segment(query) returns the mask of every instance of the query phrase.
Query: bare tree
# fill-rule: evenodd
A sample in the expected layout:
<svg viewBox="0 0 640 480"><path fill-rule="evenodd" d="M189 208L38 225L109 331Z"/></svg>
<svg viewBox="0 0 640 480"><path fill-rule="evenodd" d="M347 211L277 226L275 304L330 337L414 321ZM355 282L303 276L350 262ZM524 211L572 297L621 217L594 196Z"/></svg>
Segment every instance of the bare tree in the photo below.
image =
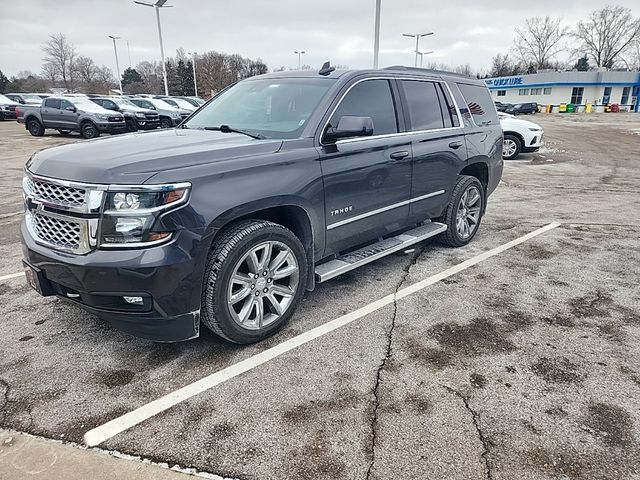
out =
<svg viewBox="0 0 640 480"><path fill-rule="evenodd" d="M622 59L622 55L630 50L636 42L640 40L640 19L634 19L630 9L620 6L610 6L591 12L587 20L578 22L574 36L580 43L580 50L595 62L596 66L612 68L617 61Z"/></svg>
<svg viewBox="0 0 640 480"><path fill-rule="evenodd" d="M568 27L562 25L560 19L555 19L548 16L544 17L536 17L528 18L523 28L518 27L514 28L516 36L514 40L514 53L523 63L531 66L536 69L549 68L552 60L563 48L562 42L569 35L569 31Z"/></svg>
<svg viewBox="0 0 640 480"><path fill-rule="evenodd" d="M43 58L48 72L55 72L57 76L62 82L68 93L72 92L73 88L75 72L76 53L74 45L69 42L63 33L49 35L49 40L41 47L46 56Z"/></svg>
<svg viewBox="0 0 640 480"><path fill-rule="evenodd" d="M75 70L78 79L84 83L89 84L96 80L96 73L97 67L92 59L88 57L82 56L78 56L75 62Z"/></svg>
<svg viewBox="0 0 640 480"><path fill-rule="evenodd" d="M511 75L513 74L515 66L508 54L502 54L498 53L493 57L491 69L489 75L492 77L499 77Z"/></svg>

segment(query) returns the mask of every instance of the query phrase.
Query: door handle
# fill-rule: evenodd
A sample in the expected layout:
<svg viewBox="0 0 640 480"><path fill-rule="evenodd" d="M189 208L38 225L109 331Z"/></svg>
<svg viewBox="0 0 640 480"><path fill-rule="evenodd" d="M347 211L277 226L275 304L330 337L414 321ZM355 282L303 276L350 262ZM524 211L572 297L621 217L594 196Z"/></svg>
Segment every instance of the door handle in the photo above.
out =
<svg viewBox="0 0 640 480"><path fill-rule="evenodd" d="M463 142L461 141L454 141L449 143L449 147L453 149L457 149L461 147L463 144Z"/></svg>
<svg viewBox="0 0 640 480"><path fill-rule="evenodd" d="M400 160L405 158L410 155L408 151L398 151L390 154L390 158L394 160Z"/></svg>

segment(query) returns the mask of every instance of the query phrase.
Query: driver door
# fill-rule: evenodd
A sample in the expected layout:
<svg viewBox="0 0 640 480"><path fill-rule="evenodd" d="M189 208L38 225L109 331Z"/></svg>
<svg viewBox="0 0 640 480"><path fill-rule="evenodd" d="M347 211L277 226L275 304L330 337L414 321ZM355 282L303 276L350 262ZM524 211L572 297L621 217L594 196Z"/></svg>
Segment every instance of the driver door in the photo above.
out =
<svg viewBox="0 0 640 480"><path fill-rule="evenodd" d="M400 103L395 81L386 79L364 79L353 84L338 104L330 118L327 127L336 127L342 116L370 117L373 122L373 135L343 139L330 143L322 141L319 150L325 189L326 255L342 251L405 227L408 221L412 171L411 163L412 159L411 141L408 137L398 134L404 127L404 123L396 108Z"/></svg>
<svg viewBox="0 0 640 480"><path fill-rule="evenodd" d="M58 124L62 127L66 129L72 130L77 128L78 124L77 120L78 114L74 105L70 101L62 99L61 102L60 109L58 115Z"/></svg>

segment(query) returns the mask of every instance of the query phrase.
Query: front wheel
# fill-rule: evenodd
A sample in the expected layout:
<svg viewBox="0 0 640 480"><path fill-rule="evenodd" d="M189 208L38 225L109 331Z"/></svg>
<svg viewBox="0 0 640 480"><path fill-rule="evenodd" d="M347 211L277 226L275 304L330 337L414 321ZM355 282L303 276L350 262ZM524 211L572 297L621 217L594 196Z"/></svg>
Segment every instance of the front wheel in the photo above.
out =
<svg viewBox="0 0 640 480"><path fill-rule="evenodd" d="M220 336L235 343L245 344L257 342L272 335L285 325L299 305L305 290L308 272L305 250L300 241L290 230L276 223L260 220L249 220L231 226L223 231L215 242L209 255L205 272L202 296L201 318L204 325Z"/></svg>
<svg viewBox="0 0 640 480"><path fill-rule="evenodd" d="M503 141L503 150L502 157L507 160L511 160L515 158L521 153L522 147L522 143L520 139L514 135L510 134L505 134Z"/></svg>
<svg viewBox="0 0 640 480"><path fill-rule="evenodd" d="M130 118L126 118L126 128L127 132L137 132L138 128L137 122L134 119Z"/></svg>
<svg viewBox="0 0 640 480"><path fill-rule="evenodd" d="M166 117L162 117L160 120L160 128L165 129L171 128L172 126L172 120Z"/></svg>
<svg viewBox="0 0 640 480"><path fill-rule="evenodd" d="M476 177L460 175L457 180L451 195L451 198L443 216L435 221L447 224L447 230L436 237L436 239L445 245L453 247L458 247L466 245L473 239L479 228L484 210L484 189L481 183Z"/></svg>
<svg viewBox="0 0 640 480"><path fill-rule="evenodd" d="M91 122L86 122L82 125L81 129L81 133L82 137L86 139L90 139L99 137L100 133L97 127Z"/></svg>

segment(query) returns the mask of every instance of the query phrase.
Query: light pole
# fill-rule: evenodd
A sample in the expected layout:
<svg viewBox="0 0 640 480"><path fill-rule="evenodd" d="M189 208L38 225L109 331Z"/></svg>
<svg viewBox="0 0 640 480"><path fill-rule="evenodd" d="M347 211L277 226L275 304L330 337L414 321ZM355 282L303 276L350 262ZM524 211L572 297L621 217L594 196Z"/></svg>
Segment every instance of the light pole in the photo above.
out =
<svg viewBox="0 0 640 480"><path fill-rule="evenodd" d="M161 27L159 10L163 7L172 7L169 5L165 5L167 0L157 0L155 4L152 4L136 0L134 0L134 3L146 6L155 8L158 31L160 47L162 64L165 95L169 96L168 88L167 77L163 45Z"/></svg>
<svg viewBox="0 0 640 480"><path fill-rule="evenodd" d="M378 69L379 46L380 26L380 20L381 0L376 0L375 20L374 35L374 53L373 68Z"/></svg>
<svg viewBox="0 0 640 480"><path fill-rule="evenodd" d="M301 55L305 54L305 51L294 51L293 53L297 55L298 55L298 70L302 69L301 68Z"/></svg>
<svg viewBox="0 0 640 480"><path fill-rule="evenodd" d="M188 52L192 57L193 74L194 84L194 95L198 97L197 89L196 68L196 58L197 52Z"/></svg>
<svg viewBox="0 0 640 480"><path fill-rule="evenodd" d="M130 50L129 40L127 39L126 41L128 54L129 66L130 69L132 66Z"/></svg>
<svg viewBox="0 0 640 480"><path fill-rule="evenodd" d="M117 39L120 39L120 37L114 36L109 35L108 37L112 39L113 43L115 56L116 64L117 76L119 84L120 94L121 96L123 93L122 84L119 66L119 62L118 57L116 42Z"/></svg>
<svg viewBox="0 0 640 480"><path fill-rule="evenodd" d="M408 37L415 37L416 41L415 52L415 65L413 66L417 67L418 58L419 50L419 39L424 36L433 35L434 32L429 32L427 33L406 33L402 34L403 36Z"/></svg>
<svg viewBox="0 0 640 480"><path fill-rule="evenodd" d="M429 54L434 53L434 51L426 51L424 52L418 52L418 53L420 56L420 66L422 69L423 65L423 59L424 55L428 55Z"/></svg>

